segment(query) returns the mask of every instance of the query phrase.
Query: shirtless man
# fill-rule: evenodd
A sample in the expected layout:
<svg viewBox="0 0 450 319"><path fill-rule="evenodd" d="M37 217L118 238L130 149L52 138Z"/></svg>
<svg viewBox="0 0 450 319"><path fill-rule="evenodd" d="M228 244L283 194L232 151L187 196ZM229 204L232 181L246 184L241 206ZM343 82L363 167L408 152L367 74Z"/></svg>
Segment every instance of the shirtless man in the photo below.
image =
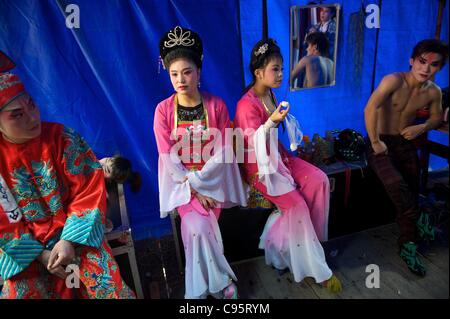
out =
<svg viewBox="0 0 450 319"><path fill-rule="evenodd" d="M303 87L308 88L332 84L333 80L333 61L327 57L329 48L329 43L324 33L316 32L308 34L305 41L308 45L307 50L307 55L301 59L291 72L291 81L297 77L300 74L304 76L303 81Z"/></svg>
<svg viewBox="0 0 450 319"><path fill-rule="evenodd" d="M368 160L370 165L379 177L396 208L397 214L396 219L400 232L398 241L400 248L400 257L406 262L409 269L414 273L420 276L424 276L426 271L416 252L416 233L422 239L434 239L433 228L429 225L426 215L421 215L418 203L419 185L419 168L417 151L412 141L420 135L439 126L442 120L441 102L442 98L440 88L430 80L445 64L448 57L448 46L440 41L433 39L420 41L414 48L410 61L411 68L409 72L402 72L390 74L384 77L379 85L370 98L365 109L365 119L366 127L370 141L368 149ZM416 112L425 107L429 107L430 115L427 121L421 124L415 124Z"/></svg>

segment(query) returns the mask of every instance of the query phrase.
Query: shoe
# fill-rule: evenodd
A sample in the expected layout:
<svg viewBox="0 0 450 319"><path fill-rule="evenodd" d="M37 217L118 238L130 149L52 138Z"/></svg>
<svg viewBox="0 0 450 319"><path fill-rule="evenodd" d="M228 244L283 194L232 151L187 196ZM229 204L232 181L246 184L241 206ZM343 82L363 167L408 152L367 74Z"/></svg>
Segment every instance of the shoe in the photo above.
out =
<svg viewBox="0 0 450 319"><path fill-rule="evenodd" d="M289 272L289 268L280 269L273 267L276 271L278 275L279 276L281 277L282 276L286 273Z"/></svg>
<svg viewBox="0 0 450 319"><path fill-rule="evenodd" d="M428 241L433 241L435 238L435 228L431 225L429 215L430 214L422 212L418 220L416 225L417 227L418 234L421 240Z"/></svg>
<svg viewBox="0 0 450 319"><path fill-rule="evenodd" d="M238 293L237 286L233 283L232 283L223 289L223 299L238 299Z"/></svg>
<svg viewBox="0 0 450 319"><path fill-rule="evenodd" d="M419 258L417 254L417 246L416 244L412 242L407 242L409 243L404 243L401 247L400 253L400 257L405 261L409 270L415 274L422 277L426 275L426 271L425 267Z"/></svg>
<svg viewBox="0 0 450 319"><path fill-rule="evenodd" d="M323 282L322 281L322 286L326 288L332 293L338 293L342 291L342 285L340 281L335 274L331 274L333 275L327 280Z"/></svg>

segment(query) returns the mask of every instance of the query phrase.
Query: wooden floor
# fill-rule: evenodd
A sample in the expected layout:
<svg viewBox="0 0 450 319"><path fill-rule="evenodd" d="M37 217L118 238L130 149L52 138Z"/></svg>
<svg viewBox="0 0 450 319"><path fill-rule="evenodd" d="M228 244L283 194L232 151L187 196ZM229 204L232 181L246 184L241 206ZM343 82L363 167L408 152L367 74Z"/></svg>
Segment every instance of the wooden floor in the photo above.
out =
<svg viewBox="0 0 450 319"><path fill-rule="evenodd" d="M423 244L418 248L427 269L427 276L421 278L411 273L398 255L396 241L398 233L396 224L392 224L334 239L324 244L327 260L330 267L340 279L343 285L343 291L338 294L332 294L314 282L311 278L307 278L301 283L294 282L292 274L288 273L280 276L270 267L266 265L263 257L232 264L237 277L240 297L246 299L331 299L335 298L354 299L372 299L387 298L391 299L406 298L434 299L449 298L449 261L448 232L441 233L436 241L430 244ZM369 274L365 268L372 263L378 265L380 272L380 288L366 288L366 279Z"/></svg>
<svg viewBox="0 0 450 319"><path fill-rule="evenodd" d="M332 294L308 277L300 283L295 283L290 273L279 276L275 270L265 264L264 257L231 263L232 268L237 276L240 298L245 299L399 299L449 299L449 255L448 196L449 188L448 169L441 171L431 172L427 189L431 190L422 207L430 207L438 218L439 233L436 240L429 244L424 243L419 245L419 252L427 269L427 274L423 279L410 272L398 254L397 247L398 229L395 223L333 239L323 244L328 264L340 279L343 285L343 291L338 294ZM156 248L143 241L141 252L137 256L141 259L139 265L147 263L154 266L150 269L142 269L142 273L150 272L153 281L144 285L149 287L156 283L156 288L147 293L147 298L168 298L181 299L184 295L184 279L176 262L173 240L168 240L163 246L160 255L155 254ZM380 272L380 288L366 288L366 279L370 274L365 268L372 264L378 265ZM161 267L165 268L164 275L159 275ZM162 264L157 262L163 260Z"/></svg>

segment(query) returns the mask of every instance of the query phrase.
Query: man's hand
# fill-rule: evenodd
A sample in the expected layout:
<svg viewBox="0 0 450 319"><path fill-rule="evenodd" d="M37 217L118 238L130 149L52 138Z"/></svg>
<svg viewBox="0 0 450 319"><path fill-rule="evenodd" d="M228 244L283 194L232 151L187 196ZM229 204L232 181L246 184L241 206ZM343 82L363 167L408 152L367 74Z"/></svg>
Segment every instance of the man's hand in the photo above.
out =
<svg viewBox="0 0 450 319"><path fill-rule="evenodd" d="M50 250L43 250L41 254L37 257L37 260L41 263L47 268L48 262L50 255Z"/></svg>
<svg viewBox="0 0 450 319"><path fill-rule="evenodd" d="M418 136L425 132L425 124L421 124L417 125L409 126L403 129L400 134L406 139L408 140L412 140L416 138Z"/></svg>
<svg viewBox="0 0 450 319"><path fill-rule="evenodd" d="M280 103L276 110L271 114L270 118L274 123L278 123L284 120L286 117L288 113L290 108L290 104L289 103L285 110L281 110L282 106L283 107L282 103Z"/></svg>
<svg viewBox="0 0 450 319"><path fill-rule="evenodd" d="M37 258L37 260L41 263L48 269L48 262L50 257L51 251L47 250L43 250L43 251ZM64 279L67 277L68 273L66 273L64 268L61 266L60 266L50 270L52 271L49 270L50 273Z"/></svg>
<svg viewBox="0 0 450 319"><path fill-rule="evenodd" d="M375 155L383 154L387 154L388 152L387 146L386 145L383 141L379 140L380 141L372 142L371 145Z"/></svg>
<svg viewBox="0 0 450 319"><path fill-rule="evenodd" d="M63 267L71 263L75 257L75 251L74 246L71 242L64 240L60 240L54 247L51 252L49 257L48 262L47 268L49 272L56 275L60 274L62 268L65 275L66 275Z"/></svg>

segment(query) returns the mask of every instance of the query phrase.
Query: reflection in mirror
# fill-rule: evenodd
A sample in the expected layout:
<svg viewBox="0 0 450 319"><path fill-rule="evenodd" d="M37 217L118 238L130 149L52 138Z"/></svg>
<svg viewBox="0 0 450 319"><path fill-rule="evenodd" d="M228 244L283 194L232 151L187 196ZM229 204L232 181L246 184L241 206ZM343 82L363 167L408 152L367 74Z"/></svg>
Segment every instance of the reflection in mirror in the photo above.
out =
<svg viewBox="0 0 450 319"><path fill-rule="evenodd" d="M294 91L302 89L322 87L335 85L335 81L337 49L337 42L339 19L340 5L336 4L334 5L321 5L295 6L291 7L290 28L290 90Z"/></svg>

